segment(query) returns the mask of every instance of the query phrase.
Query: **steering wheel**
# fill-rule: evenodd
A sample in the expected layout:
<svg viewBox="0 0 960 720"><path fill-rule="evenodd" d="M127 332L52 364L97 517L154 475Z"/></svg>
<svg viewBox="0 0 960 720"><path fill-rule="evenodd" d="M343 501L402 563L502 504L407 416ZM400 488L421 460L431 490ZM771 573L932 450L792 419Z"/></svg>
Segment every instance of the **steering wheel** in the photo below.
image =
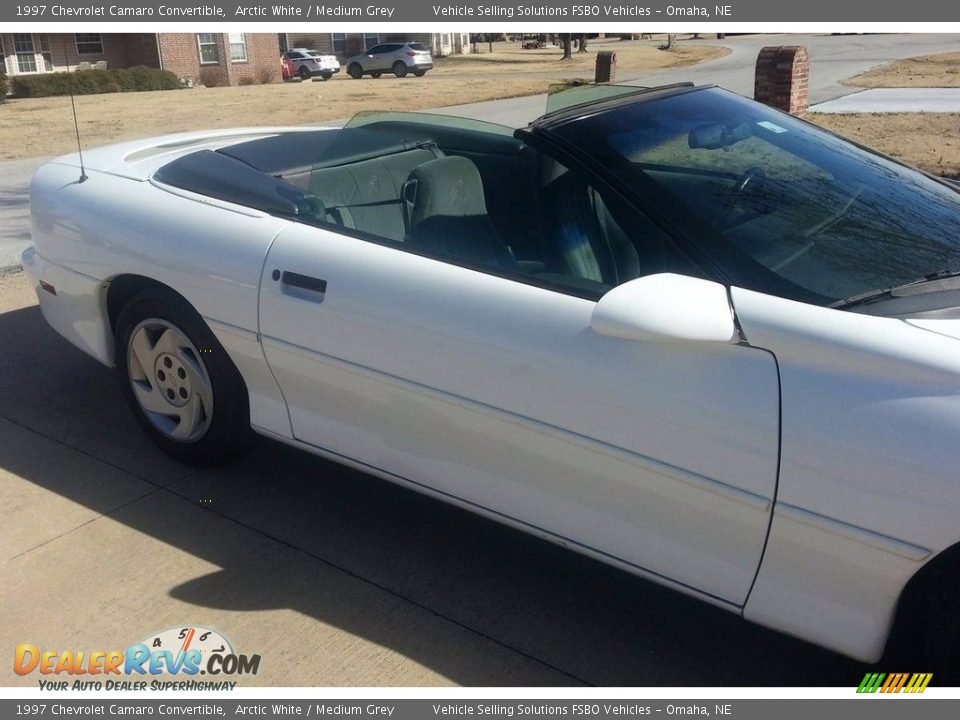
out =
<svg viewBox="0 0 960 720"><path fill-rule="evenodd" d="M738 209L745 193L762 184L766 179L765 171L761 167L753 166L742 173L731 188L725 194L720 207L714 219L713 225L722 231L727 227Z"/></svg>

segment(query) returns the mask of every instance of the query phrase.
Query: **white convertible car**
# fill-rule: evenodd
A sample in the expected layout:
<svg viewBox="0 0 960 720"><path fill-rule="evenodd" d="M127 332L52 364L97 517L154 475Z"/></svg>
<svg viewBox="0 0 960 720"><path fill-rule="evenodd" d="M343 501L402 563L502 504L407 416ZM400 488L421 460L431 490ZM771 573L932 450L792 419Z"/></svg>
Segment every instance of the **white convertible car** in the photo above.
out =
<svg viewBox="0 0 960 720"><path fill-rule="evenodd" d="M107 146L46 163L34 177L31 198L34 247L24 252L23 267L34 277L44 317L63 337L116 371L138 422L165 451L187 462L209 463L245 446L251 430L461 505L780 630L866 661L880 659L891 637L911 638L904 647L925 653L922 669L957 673L960 582L960 196L956 187L722 89L685 86L607 89L594 101L585 94L518 131L462 119L418 114L363 115L341 129L265 128L183 134Z"/></svg>

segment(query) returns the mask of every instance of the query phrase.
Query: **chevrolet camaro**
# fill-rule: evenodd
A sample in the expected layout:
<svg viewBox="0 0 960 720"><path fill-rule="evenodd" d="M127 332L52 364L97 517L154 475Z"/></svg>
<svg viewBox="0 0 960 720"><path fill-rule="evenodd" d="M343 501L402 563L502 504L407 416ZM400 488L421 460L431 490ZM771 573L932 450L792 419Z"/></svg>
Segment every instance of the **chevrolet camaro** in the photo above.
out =
<svg viewBox="0 0 960 720"><path fill-rule="evenodd" d="M23 254L47 322L70 342L117 372L136 420L163 450L184 462L211 463L242 449L253 432L313 452L486 515L769 626L862 660L875 661L902 636L927 670L956 673L960 656L960 195L957 187L775 110L715 87L679 85L652 89L605 87L556 95L559 106L520 130L430 114L363 114L340 128L263 128L189 133L121 143L55 159L40 167L31 185L33 247Z"/></svg>

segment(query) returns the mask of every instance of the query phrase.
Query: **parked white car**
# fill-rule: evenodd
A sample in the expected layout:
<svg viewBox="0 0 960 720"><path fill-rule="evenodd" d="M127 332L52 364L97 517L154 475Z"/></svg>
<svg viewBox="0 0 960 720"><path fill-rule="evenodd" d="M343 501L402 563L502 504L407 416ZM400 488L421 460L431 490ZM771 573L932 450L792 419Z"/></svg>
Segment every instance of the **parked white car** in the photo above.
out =
<svg viewBox="0 0 960 720"><path fill-rule="evenodd" d="M410 73L418 77L424 76L428 70L433 69L433 59L429 48L419 42L408 42L404 43L384 43L371 48L364 53L349 58L345 63L347 72L353 79L361 79L365 74L378 79L384 72L389 72L400 78Z"/></svg>
<svg viewBox="0 0 960 720"><path fill-rule="evenodd" d="M284 53L284 58L290 62L292 74L305 80L315 76L320 76L324 80L329 80L332 76L340 71L340 64L336 56L322 53L314 50L303 48L294 48Z"/></svg>
<svg viewBox="0 0 960 720"><path fill-rule="evenodd" d="M253 129L190 133L123 143L85 152L86 180L75 154L42 165L30 189L34 247L23 254L48 322L69 341L116 371L135 417L163 450L186 462L209 463L247 446L250 430L473 510L767 625L865 661L880 659L891 636L915 638L925 656L914 667L957 675L960 596L960 197L957 188L779 112L719 89L675 86L657 89L623 88L614 96L557 110L518 131L462 119L413 114L365 115L341 129Z"/></svg>

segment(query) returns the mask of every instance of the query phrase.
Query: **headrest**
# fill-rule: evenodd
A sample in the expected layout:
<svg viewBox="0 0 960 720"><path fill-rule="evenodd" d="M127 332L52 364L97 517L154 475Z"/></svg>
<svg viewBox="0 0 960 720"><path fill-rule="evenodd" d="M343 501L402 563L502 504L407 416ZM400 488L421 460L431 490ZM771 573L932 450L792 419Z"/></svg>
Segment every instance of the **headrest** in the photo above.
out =
<svg viewBox="0 0 960 720"><path fill-rule="evenodd" d="M481 177L474 163L469 159L457 156L451 156L431 160L416 167L409 175L403 189L403 200L409 215L408 221L411 228L431 217L440 216L448 217L483 216L487 214Z"/></svg>

